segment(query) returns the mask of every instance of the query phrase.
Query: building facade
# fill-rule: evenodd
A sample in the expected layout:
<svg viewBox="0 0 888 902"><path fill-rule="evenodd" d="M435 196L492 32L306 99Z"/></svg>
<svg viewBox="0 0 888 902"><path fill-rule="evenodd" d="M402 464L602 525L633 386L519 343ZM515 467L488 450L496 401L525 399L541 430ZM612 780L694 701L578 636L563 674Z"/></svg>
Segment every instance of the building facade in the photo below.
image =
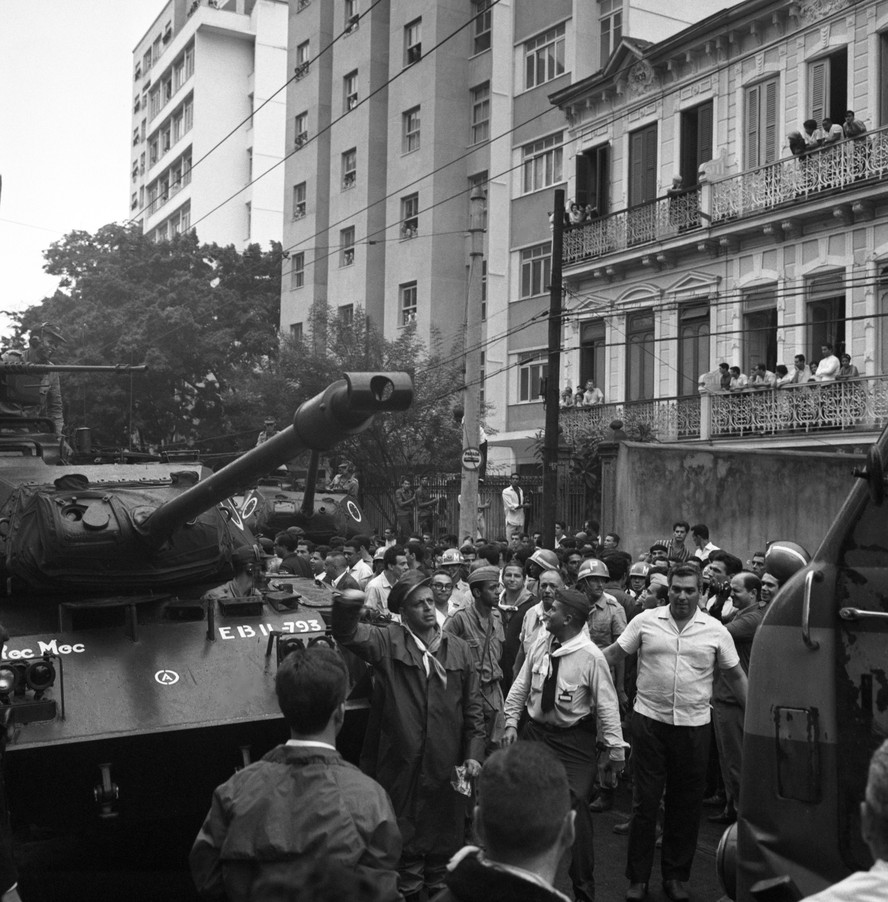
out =
<svg viewBox="0 0 888 902"><path fill-rule="evenodd" d="M233 244L240 249L253 242L266 246L282 236L283 167L279 165L283 154L285 122L286 40L287 0L170 0L133 51L133 109L131 151L130 219L141 223L144 233L160 241L194 227L201 241Z"/></svg>
<svg viewBox="0 0 888 902"><path fill-rule="evenodd" d="M888 418L888 308L888 4L879 0L803 0L791 3L748 0L650 46L625 39L601 71L552 95L566 119L569 195L596 198L597 215L565 230L563 253L565 305L563 386L594 378L605 394L602 408L562 410L561 421L568 438L583 428L601 428L618 416L626 424L643 424L662 440L716 441L778 447L859 447L871 442ZM837 356L847 351L860 376L849 381L815 381L776 390L699 394L699 378L724 362L750 376L758 363L771 372L784 364L791 375L797 355L805 355L807 366L824 358L828 344ZM788 140L807 120L843 122L849 109L867 132L793 154Z"/></svg>
<svg viewBox="0 0 888 902"><path fill-rule="evenodd" d="M284 245L290 254L283 271L280 329L304 335L316 304L348 323L360 310L389 338L412 324L427 345L440 339L444 351L463 340L469 278L468 253L469 196L473 185L485 186L487 207L482 300L482 370L491 466L532 463L532 436L542 425L538 371L518 364L546 345L546 326L539 314L547 305L551 190L565 185L570 167L564 146L568 125L548 96L598 72L626 33L648 41L689 24L664 12L660 0L550 0L544 4L527 0L387 0L371 5L364 0L290 0L286 147ZM731 4L717 0L694 3L696 16Z"/></svg>

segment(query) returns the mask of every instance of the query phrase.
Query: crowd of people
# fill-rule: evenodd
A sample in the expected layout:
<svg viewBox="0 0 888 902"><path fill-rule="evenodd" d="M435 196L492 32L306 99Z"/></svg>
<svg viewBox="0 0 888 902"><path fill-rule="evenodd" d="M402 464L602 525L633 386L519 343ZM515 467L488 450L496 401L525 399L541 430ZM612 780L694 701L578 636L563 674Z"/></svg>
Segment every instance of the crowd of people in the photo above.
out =
<svg viewBox="0 0 888 902"><path fill-rule="evenodd" d="M625 549L625 539L591 521L574 534L559 521L555 550L543 548L519 526L510 528L508 539L471 541L445 534L433 542L409 533L403 545L391 528L382 536L354 536L316 545L295 530L274 540L277 572L308 572L331 591L331 629L339 651L318 648L294 652L276 676L279 701L292 733L291 740L220 787L191 856L194 878L204 895L248 900L251 880L280 880L306 855L325 855L369 879L377 899L452 900L513 899L566 899L552 883L564 855L575 900L594 900L594 819L610 807L621 774L633 785L632 814L613 831L628 835L625 871L629 901L646 898L659 845L662 886L668 899L685 900L704 806L717 803L714 822L732 823L741 794L743 720L750 655L764 612L786 578L805 562L797 546L755 549L743 559L715 543L705 523L674 522L670 534L646 548ZM359 770L345 763L334 748L354 663L371 670L373 687ZM518 476L504 494L523 513Z"/></svg>
<svg viewBox="0 0 888 902"><path fill-rule="evenodd" d="M735 393L784 388L795 385L811 383L818 384L840 382L858 378L860 374L847 352L837 356L832 344L824 344L821 348L821 357L819 361L808 363L804 354L795 355L791 369L783 364L779 364L771 372L764 363L757 363L751 376L742 372L739 366L731 366L724 361L716 369L702 375L699 380L699 393Z"/></svg>
<svg viewBox="0 0 888 902"><path fill-rule="evenodd" d="M857 118L853 110L846 110L843 124L835 123L828 117L823 118L819 125L816 119L806 119L801 129L789 133L787 139L790 151L794 156L801 157L814 151L828 147L845 139L860 138L866 134L867 130L865 124Z"/></svg>

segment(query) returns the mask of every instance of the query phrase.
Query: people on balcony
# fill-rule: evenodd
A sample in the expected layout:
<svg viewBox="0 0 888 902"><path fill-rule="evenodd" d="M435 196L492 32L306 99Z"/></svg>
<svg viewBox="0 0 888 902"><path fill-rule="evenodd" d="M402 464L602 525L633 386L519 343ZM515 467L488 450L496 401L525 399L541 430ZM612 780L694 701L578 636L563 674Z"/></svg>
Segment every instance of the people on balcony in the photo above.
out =
<svg viewBox="0 0 888 902"><path fill-rule="evenodd" d="M749 386L754 389L762 390L776 387L776 374L766 369L765 363L759 363L756 366L753 374L749 381Z"/></svg>
<svg viewBox="0 0 888 902"><path fill-rule="evenodd" d="M568 213L568 220L570 225L577 225L582 223L585 218L585 210L579 204L573 201L569 204Z"/></svg>
<svg viewBox="0 0 888 902"><path fill-rule="evenodd" d="M824 117L821 124L821 128L814 133L819 147L825 147L843 140L845 136L842 126L837 123L834 124L829 117Z"/></svg>
<svg viewBox="0 0 888 902"><path fill-rule="evenodd" d="M809 150L809 146L805 138L800 131L791 131L787 137L789 149L794 156L801 157Z"/></svg>
<svg viewBox="0 0 888 902"><path fill-rule="evenodd" d="M852 364L850 355L846 354L842 354L840 358L840 368L838 373L836 379L840 381L859 377L859 372L857 367Z"/></svg>
<svg viewBox="0 0 888 902"><path fill-rule="evenodd" d="M818 382L829 382L834 381L840 370L840 360L835 356L832 344L825 344L820 348L823 356L817 365L816 373L814 375L814 380Z"/></svg>
<svg viewBox="0 0 888 902"><path fill-rule="evenodd" d="M788 369L784 364L780 364L775 367L775 378L776 376L775 388L783 388L789 385L793 384L794 377L793 374L789 373Z"/></svg>
<svg viewBox="0 0 888 902"><path fill-rule="evenodd" d="M813 378L806 364L806 359L804 354L797 354L794 359L794 370L792 376L791 384L797 384L809 382Z"/></svg>
<svg viewBox="0 0 888 902"><path fill-rule="evenodd" d="M817 138L818 126L816 120L812 119L804 120L803 127L803 138L808 150L812 150L819 146L818 137Z"/></svg>
<svg viewBox="0 0 888 902"><path fill-rule="evenodd" d="M570 385L567 385L561 393L560 402L560 407L567 408L574 406L574 395L573 390Z"/></svg>
<svg viewBox="0 0 888 902"><path fill-rule="evenodd" d="M857 138L865 134L867 130L865 124L860 120L855 118L855 114L853 110L848 110L845 114L845 120L842 127L845 138Z"/></svg>
<svg viewBox="0 0 888 902"><path fill-rule="evenodd" d="M586 384L586 390L583 396L583 407L589 407L596 406L604 403L604 396L601 390L597 388L593 379L589 379Z"/></svg>
<svg viewBox="0 0 888 902"><path fill-rule="evenodd" d="M583 401L584 393L582 389L578 389L574 395L574 407L583 407L584 405Z"/></svg>
<svg viewBox="0 0 888 902"><path fill-rule="evenodd" d="M734 392L740 392L745 390L749 384L749 380L747 375L743 374L739 366L734 366L730 368L730 377L729 391Z"/></svg>

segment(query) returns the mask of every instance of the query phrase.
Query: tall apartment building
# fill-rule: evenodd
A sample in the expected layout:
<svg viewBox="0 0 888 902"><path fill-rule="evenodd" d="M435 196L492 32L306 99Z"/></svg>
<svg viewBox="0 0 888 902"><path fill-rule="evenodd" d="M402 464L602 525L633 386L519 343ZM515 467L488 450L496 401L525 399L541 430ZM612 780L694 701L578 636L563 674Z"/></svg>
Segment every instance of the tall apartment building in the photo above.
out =
<svg viewBox="0 0 888 902"><path fill-rule="evenodd" d="M888 82L888 4L874 0L801 1L748 0L650 46L624 41L602 70L552 94L567 119L565 154L569 196L594 197L600 215L565 232L563 258L567 313L562 342L566 354L562 380L576 386L591 376L604 391L604 407L561 412L561 424L568 439L582 428L605 426L614 419L643 424L659 439L791 448L859 448L872 442L888 418ZM804 383L774 390L699 395L698 378L724 362L751 376L757 363L772 371L784 364L791 374L798 354L809 364L824 358L826 345L849 354L860 375L851 381ZM842 123L849 109L867 133L794 155L788 140L809 119ZM682 191L669 193L675 174L683 177ZM520 368L536 367L544 375L544 360Z"/></svg>
<svg viewBox="0 0 888 902"><path fill-rule="evenodd" d="M348 323L359 308L390 338L410 323L428 344L437 334L447 343L462 336L467 304L469 196L473 184L485 185L487 197L483 301L483 366L492 464L532 463L532 437L544 422L538 396L539 372L514 362L546 345L545 320L530 321L546 306L551 190L566 183L568 167L562 146L568 126L562 111L552 106L548 95L598 71L626 34L652 41L686 26L691 19L731 4L712 0L681 4L683 17L657 0L498 0L386 0L371 6L368 0L290 0L288 72L295 76L287 95L284 246L291 253L282 273L281 328L302 335L314 303L333 308Z"/></svg>
<svg viewBox="0 0 888 902"><path fill-rule="evenodd" d="M283 166L262 175L283 157L285 123L286 41L287 2L278 0L169 0L133 52L133 101L130 218L141 223L145 233L158 241L195 227L200 240L243 247L253 242L265 245L282 237Z"/></svg>

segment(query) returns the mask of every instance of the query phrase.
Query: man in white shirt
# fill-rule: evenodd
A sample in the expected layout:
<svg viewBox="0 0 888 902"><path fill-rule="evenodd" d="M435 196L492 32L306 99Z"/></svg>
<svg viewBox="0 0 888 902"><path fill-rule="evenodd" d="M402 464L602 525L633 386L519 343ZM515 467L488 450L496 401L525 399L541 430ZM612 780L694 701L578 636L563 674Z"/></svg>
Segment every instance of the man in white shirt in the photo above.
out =
<svg viewBox="0 0 888 902"><path fill-rule="evenodd" d="M525 513L529 505L525 500L524 493L519 484L519 477L517 473L512 473L510 479L510 485L503 490L502 495L507 536L516 532L520 533L524 531L525 523Z"/></svg>
<svg viewBox="0 0 888 902"><path fill-rule="evenodd" d="M704 524L696 524L691 527L691 537L696 548L694 552L694 557L701 561L707 560L713 551L719 550L719 546L710 541L710 535L708 526Z"/></svg>
<svg viewBox="0 0 888 902"><path fill-rule="evenodd" d="M357 535L348 540L343 547L343 552L349 567L348 573L359 585L363 592L373 576L372 559L369 554L370 536Z"/></svg>
<svg viewBox="0 0 888 902"><path fill-rule="evenodd" d="M634 773L633 804L626 875L631 883L625 898L639 902L645 898L653 864L658 809L665 789L666 809L661 861L664 892L674 902L690 899L684 884L689 878L697 841L708 764L710 731L710 700L714 670L717 665L741 706L745 706L747 682L733 641L724 626L698 608L702 577L697 566L680 564L668 576L669 605L639 612L616 642L603 651L610 666L639 651L636 701L632 721Z"/></svg>
<svg viewBox="0 0 888 902"><path fill-rule="evenodd" d="M389 613L388 600L391 589L408 569L405 551L402 546L396 545L386 548L383 557L383 571L368 581L365 591L365 606L374 610L385 613Z"/></svg>
<svg viewBox="0 0 888 902"><path fill-rule="evenodd" d="M840 368L840 360L835 356L832 344L824 344L821 348L822 357L817 366L817 370L814 379L817 382L830 382L835 380Z"/></svg>
<svg viewBox="0 0 888 902"><path fill-rule="evenodd" d="M885 740L872 756L864 799L861 803L861 834L876 862L869 870L856 872L840 882L817 894L807 897L805 902L881 902L888 897L888 740Z"/></svg>

